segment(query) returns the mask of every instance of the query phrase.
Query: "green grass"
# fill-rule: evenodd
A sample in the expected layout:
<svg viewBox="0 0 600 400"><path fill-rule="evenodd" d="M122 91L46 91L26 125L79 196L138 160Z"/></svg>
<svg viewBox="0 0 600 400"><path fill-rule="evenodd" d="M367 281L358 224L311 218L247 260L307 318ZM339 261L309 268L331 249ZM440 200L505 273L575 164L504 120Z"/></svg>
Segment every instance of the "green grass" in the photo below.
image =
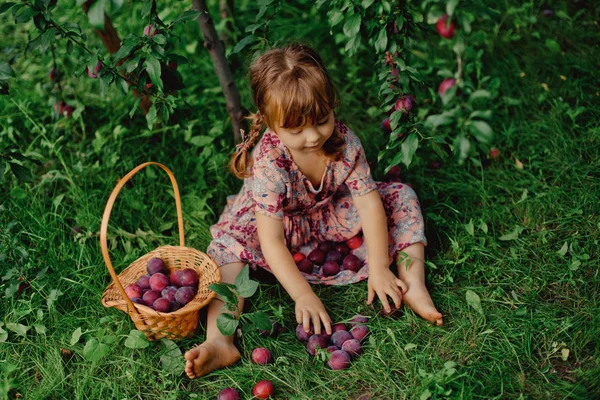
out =
<svg viewBox="0 0 600 400"><path fill-rule="evenodd" d="M404 175L420 196L427 225L428 283L435 303L444 314L445 325L435 328L408 311L396 320L378 318L377 309L366 306L366 283L334 288L314 287L333 319L346 319L359 312L371 316L371 333L361 357L345 372L329 370L321 360L310 358L294 335L293 303L279 285L266 281L248 304L248 311L262 310L281 319L286 329L277 339L263 338L253 331L245 332L238 344L244 358L237 365L190 382L181 372L183 363L170 374L160 366L166 348L160 342L142 350L124 347L124 340L134 326L121 311L103 308L99 298L110 280L98 246L99 227L105 203L117 180L137 165L150 159L166 163L174 172L182 191L187 245L204 250L210 239L208 226L216 220L228 194L236 192L241 183L221 172L230 150L227 119L210 61L204 54L188 54L194 67L184 65L182 73L189 88L182 95L199 108L194 130L224 129L227 136L219 136L217 146L223 154L204 152L187 144L177 127L148 132L142 116L127 116L133 100L112 92L105 96L95 93L93 80L78 80L75 88L86 118L52 121L42 84L49 61L20 56L17 65L27 69L28 76L12 83L12 101L1 97L0 138L40 154L46 163L36 171L36 182L27 185L5 180L0 193L0 262L3 278L0 284L0 322L30 327L24 336L9 330L7 341L0 344L0 394L7 392L12 400L18 392L26 399L212 399L224 387L233 386L250 399L253 383L266 378L274 381L277 399L413 399L429 392L433 398L486 398L579 399L600 398L600 279L598 269L600 230L600 106L597 82L600 78L593 27L598 15L594 9L573 23L555 18L524 29L520 40L509 42L502 27L485 57L488 74L502 77L501 95L521 100L520 106L498 105L494 128L502 157L494 162L482 158L483 166L446 164L440 170L429 167L424 154ZM168 180L159 169L146 169L124 188L111 215L109 245L114 266L119 270L157 245L177 243L174 206ZM386 140L379 131L379 118L355 110L378 106L376 85L368 79L372 60L347 60L340 56L320 12L307 35L323 38L322 51L332 55L332 70L345 103L340 115L362 138L371 160ZM108 354L96 363L82 356L86 342L113 335L116 339ZM275 355L275 364L260 367L250 363L250 352L257 346L269 347ZM272 35L283 38L294 36L285 23L302 15L292 9L273 28ZM204 339L203 321L196 336L177 342L182 353ZM550 53L543 44L546 37L554 37L567 51L563 54ZM3 34L2 44L21 46L25 33L19 29L14 39ZM468 304L467 291L480 296L482 314ZM191 42L197 28L187 23L179 33ZM16 278L30 287L13 294ZM31 121L46 127L43 136L35 132ZM77 327L84 332L78 341L70 343ZM572 116L578 105L586 108L580 115ZM541 40L529 35L533 30L541 33ZM119 21L122 30L136 28ZM241 94L249 105L247 88ZM243 68L236 72L243 83Z"/></svg>

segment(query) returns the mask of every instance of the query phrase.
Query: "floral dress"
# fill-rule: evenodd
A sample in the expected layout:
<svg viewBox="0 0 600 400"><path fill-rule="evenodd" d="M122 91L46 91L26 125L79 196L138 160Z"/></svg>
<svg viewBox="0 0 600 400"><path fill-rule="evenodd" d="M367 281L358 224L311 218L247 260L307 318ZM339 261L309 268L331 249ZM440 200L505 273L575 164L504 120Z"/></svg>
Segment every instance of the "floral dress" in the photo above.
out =
<svg viewBox="0 0 600 400"><path fill-rule="evenodd" d="M252 269L258 267L271 271L261 251L256 226L255 212L283 221L286 245L292 253L299 252L307 255L323 241L341 242L361 234L361 220L351 197L364 195L374 190L378 190L382 200L388 223L390 259L396 260L397 253L411 244L419 242L426 244L423 221L418 199L412 188L397 182L374 182L359 138L342 123L336 120L336 128L345 140L343 157L338 161L329 160L319 188L315 189L310 181L296 166L288 150L274 133L267 129L252 153L253 161L252 176L245 179L240 192L227 198L227 204L217 223L210 228L213 238L206 252L219 266L235 262L249 263ZM334 276L325 276L317 264L311 274L302 273L308 282L314 284L338 285L357 282L368 278L368 263L365 242L350 252L365 262L359 271L342 270Z"/></svg>

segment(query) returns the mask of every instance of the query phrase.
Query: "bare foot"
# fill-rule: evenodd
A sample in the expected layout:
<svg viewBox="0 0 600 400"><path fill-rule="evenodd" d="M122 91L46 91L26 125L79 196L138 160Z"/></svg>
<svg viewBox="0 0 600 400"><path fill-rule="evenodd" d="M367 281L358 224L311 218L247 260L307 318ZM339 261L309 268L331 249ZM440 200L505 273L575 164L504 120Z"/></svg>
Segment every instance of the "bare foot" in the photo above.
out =
<svg viewBox="0 0 600 400"><path fill-rule="evenodd" d="M409 288L407 292L403 294L403 302L409 305L412 310L423 318L440 326L443 322L443 316L435 307L427 289L423 283L417 282L410 284L407 282Z"/></svg>
<svg viewBox="0 0 600 400"><path fill-rule="evenodd" d="M211 340L194 347L185 353L186 364L185 371L190 379L201 377L217 369L223 368L233 364L240 360L241 356L239 352L235 346L227 341L223 340Z"/></svg>

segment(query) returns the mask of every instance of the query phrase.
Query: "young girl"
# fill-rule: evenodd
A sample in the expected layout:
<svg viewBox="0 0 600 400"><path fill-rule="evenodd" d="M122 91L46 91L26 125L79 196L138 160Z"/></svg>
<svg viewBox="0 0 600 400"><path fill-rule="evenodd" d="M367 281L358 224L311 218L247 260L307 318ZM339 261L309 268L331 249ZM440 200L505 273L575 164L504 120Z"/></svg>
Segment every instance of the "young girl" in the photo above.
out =
<svg viewBox="0 0 600 400"><path fill-rule="evenodd" d="M228 203L217 224L211 227L213 238L206 253L220 266L223 282L232 283L245 264L269 270L276 277L295 303L296 320L308 331L312 323L315 333L331 332L331 320L322 302L311 289L310 283L332 285L354 283L368 278L367 304L371 304L377 296L386 311L391 311L388 295L397 309L405 302L420 316L438 325L442 325L442 315L435 307L424 283L424 226L417 197L411 188L400 183L377 183L372 179L360 140L349 128L335 118L334 111L338 103L338 95L320 57L314 50L302 45L292 45L269 51L257 59L250 68L250 79L254 102L257 109L250 132L237 147L231 162L231 170L245 182L237 196L229 196ZM206 341L185 353L187 376L195 378L237 362L241 357L231 337L224 337L217 328L216 319L221 312L222 301L216 298L208 305ZM292 254L298 252L307 255L323 241L343 242L358 235L362 232L365 242L352 253L367 261L358 272L343 270L333 276L325 276L321 267L316 266L312 274L300 273ZM250 155L250 149L258 139L264 124L267 129ZM392 262L397 263L396 275L389 267ZM400 252L406 253L409 257L399 257ZM239 310L244 305L240 297Z"/></svg>

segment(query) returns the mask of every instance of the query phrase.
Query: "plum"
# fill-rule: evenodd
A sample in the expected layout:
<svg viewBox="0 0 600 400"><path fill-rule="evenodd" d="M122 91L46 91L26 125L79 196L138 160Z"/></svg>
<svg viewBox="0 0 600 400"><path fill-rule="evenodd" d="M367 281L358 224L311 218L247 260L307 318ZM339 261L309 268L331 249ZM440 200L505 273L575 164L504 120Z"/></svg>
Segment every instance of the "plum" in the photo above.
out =
<svg viewBox="0 0 600 400"><path fill-rule="evenodd" d="M293 258L296 263L298 263L303 260L305 259L305 258L304 254L303 254L299 252L293 254Z"/></svg>
<svg viewBox="0 0 600 400"><path fill-rule="evenodd" d="M356 314L350 321L350 325L353 327L358 325L362 325L368 322L368 317L365 316L360 314Z"/></svg>
<svg viewBox="0 0 600 400"><path fill-rule="evenodd" d="M158 29L153 25L151 24L144 27L143 34L146 36L152 37L159 33Z"/></svg>
<svg viewBox="0 0 600 400"><path fill-rule="evenodd" d="M341 253L343 257L349 254L350 250L348 246L343 242L339 242L341 243L336 243L334 246L334 250L335 250Z"/></svg>
<svg viewBox="0 0 600 400"><path fill-rule="evenodd" d="M165 269L165 265L162 259L161 259L157 257L154 257L147 261L147 271L149 275L152 275L159 272L163 272Z"/></svg>
<svg viewBox="0 0 600 400"><path fill-rule="evenodd" d="M356 339L351 339L347 340L342 344L341 349L347 352L351 357L355 357L359 355L361 352L361 347L360 342Z"/></svg>
<svg viewBox="0 0 600 400"><path fill-rule="evenodd" d="M339 347L332 345L331 345L327 347L326 350L329 353L333 353L335 351L340 349Z"/></svg>
<svg viewBox="0 0 600 400"><path fill-rule="evenodd" d="M178 288L176 293L175 296L176 301L183 305L187 304L188 303L195 297L197 290L191 287L187 286L182 286L184 287Z"/></svg>
<svg viewBox="0 0 600 400"><path fill-rule="evenodd" d="M406 114L410 113L413 108L414 108L416 104L416 100L414 96L410 95L403 95L396 100L394 107L396 111L400 111Z"/></svg>
<svg viewBox="0 0 600 400"><path fill-rule="evenodd" d="M334 333L341 330L347 331L347 327L345 323L337 323L332 326L332 333Z"/></svg>
<svg viewBox="0 0 600 400"><path fill-rule="evenodd" d="M67 118L71 117L74 111L74 108L70 105L64 105L64 106L61 110L62 115L66 118Z"/></svg>
<svg viewBox="0 0 600 400"><path fill-rule="evenodd" d="M172 312L177 310L181 308L182 306L183 305L176 301L170 301L170 308Z"/></svg>
<svg viewBox="0 0 600 400"><path fill-rule="evenodd" d="M307 342L309 339L313 334L314 333L312 325L310 326L309 331L310 332L306 332L304 329L303 324L299 324L296 329L296 336L300 341Z"/></svg>
<svg viewBox="0 0 600 400"><path fill-rule="evenodd" d="M344 258L342 266L344 270L349 270L354 272L358 272L361 268L363 263L362 262L359 258L352 254L349 254Z"/></svg>
<svg viewBox="0 0 600 400"><path fill-rule="evenodd" d="M328 346L328 339L325 335L315 334L309 337L306 347L307 352L312 356L315 356L317 348L326 349Z"/></svg>
<svg viewBox="0 0 600 400"><path fill-rule="evenodd" d="M335 275L340 272L340 268L338 263L334 261L329 261L325 263L324 262L322 271L325 276L331 276Z"/></svg>
<svg viewBox="0 0 600 400"><path fill-rule="evenodd" d="M365 336L369 333L369 328L365 325L357 325L352 328L351 328L350 332L353 338L357 340L363 340Z"/></svg>
<svg viewBox="0 0 600 400"><path fill-rule="evenodd" d="M181 282L181 275L183 270L179 269L180 270L172 270L170 273L170 281L171 285L173 285L177 287L179 287L183 286Z"/></svg>
<svg viewBox="0 0 600 400"><path fill-rule="evenodd" d="M125 289L126 295L127 293L128 298L132 299L133 298L138 298L142 297L143 292L141 287L137 284L129 284Z"/></svg>
<svg viewBox="0 0 600 400"><path fill-rule="evenodd" d="M438 89L438 95L443 96L446 92L448 90L455 86L456 82L457 81L453 78L448 78L443 80Z"/></svg>
<svg viewBox="0 0 600 400"><path fill-rule="evenodd" d="M331 343L336 346L341 347L343 343L347 340L352 339L352 335L347 331L338 331L334 333L333 333L331 337Z"/></svg>
<svg viewBox="0 0 600 400"><path fill-rule="evenodd" d="M332 244L328 241L324 241L320 243L319 243L317 247L320 250L324 253L327 253L332 248Z"/></svg>
<svg viewBox="0 0 600 400"><path fill-rule="evenodd" d="M159 291L153 290L149 290L143 294L142 298L145 303L150 306L153 304L155 300L161 297L161 293Z"/></svg>
<svg viewBox="0 0 600 400"><path fill-rule="evenodd" d="M161 312L165 312L165 313L170 311L170 304L169 300L163 297L160 297L154 301L152 305L152 309L153 308L157 311Z"/></svg>
<svg viewBox="0 0 600 400"><path fill-rule="evenodd" d="M165 298L170 301L176 301L175 296L176 291L177 293L178 288L174 286L166 286L161 292L161 296Z"/></svg>
<svg viewBox="0 0 600 400"><path fill-rule="evenodd" d="M142 276L138 279L137 283L143 291L150 289L150 282L149 284L150 275L147 274Z"/></svg>
<svg viewBox="0 0 600 400"><path fill-rule="evenodd" d="M271 319L270 322L272 326L273 327L269 330L259 330L260 335L264 337L270 336L271 337L275 337L283 330L280 324L276 321Z"/></svg>
<svg viewBox="0 0 600 400"><path fill-rule="evenodd" d="M232 388L226 388L222 390L221 390L218 395L217 400L239 400L240 396L238 391Z"/></svg>
<svg viewBox="0 0 600 400"><path fill-rule="evenodd" d="M336 250L331 250L327 253L326 257L326 261L333 261L339 264L341 262L342 262L343 257L342 253Z"/></svg>
<svg viewBox="0 0 600 400"><path fill-rule="evenodd" d="M272 356L270 351L266 348L255 348L252 353L251 358L253 363L261 365L265 365L271 362L272 360Z"/></svg>
<svg viewBox="0 0 600 400"><path fill-rule="evenodd" d="M386 118L382 121L381 125L381 129L382 129L384 133L391 133L392 131L390 118Z"/></svg>
<svg viewBox="0 0 600 400"><path fill-rule="evenodd" d="M360 236L354 236L346 241L347 246L351 249L353 250L361 246L363 242L363 238Z"/></svg>
<svg viewBox="0 0 600 400"><path fill-rule="evenodd" d="M309 254L307 258L308 260L314 264L318 265L322 265L324 263L325 259L325 252L317 248L310 253Z"/></svg>
<svg viewBox="0 0 600 400"><path fill-rule="evenodd" d="M166 288L169 284L169 280L167 276L162 273L159 272L152 275L149 280L151 290L161 291Z"/></svg>
<svg viewBox="0 0 600 400"><path fill-rule="evenodd" d="M330 354L330 358L328 362L329 367L334 370L340 370L348 368L350 365L351 357L346 351L342 350L336 350Z"/></svg>
<svg viewBox="0 0 600 400"><path fill-rule="evenodd" d="M500 153L499 149L495 148L492 148L489 152L489 157L493 159L498 159L500 157Z"/></svg>
<svg viewBox="0 0 600 400"><path fill-rule="evenodd" d="M102 67L102 63L99 61L98 61L92 73L86 65L86 73L89 77L94 79L98 77L98 73Z"/></svg>
<svg viewBox="0 0 600 400"><path fill-rule="evenodd" d="M199 278L197 273L194 269L188 268L186 268L182 270L180 278L182 286L184 286L197 287L199 280Z"/></svg>
<svg viewBox="0 0 600 400"><path fill-rule="evenodd" d="M259 399L263 399L263 400L268 398L272 395L274 391L274 387L272 382L268 380L264 380L257 382L253 389L253 396L254 396Z"/></svg>
<svg viewBox="0 0 600 400"><path fill-rule="evenodd" d="M302 272L309 274L313 273L314 266L312 262L307 259L304 259L297 263L297 265L298 269Z"/></svg>
<svg viewBox="0 0 600 400"><path fill-rule="evenodd" d="M455 27L453 23L451 22L447 22L447 21L449 17L448 15L444 15L437 21L436 28L437 30L440 35L441 36L447 39L452 39L455 33Z"/></svg>
<svg viewBox="0 0 600 400"><path fill-rule="evenodd" d="M146 304L142 298L136 297L135 298L131 298L131 300L134 304L135 303L143 305L147 305Z"/></svg>

